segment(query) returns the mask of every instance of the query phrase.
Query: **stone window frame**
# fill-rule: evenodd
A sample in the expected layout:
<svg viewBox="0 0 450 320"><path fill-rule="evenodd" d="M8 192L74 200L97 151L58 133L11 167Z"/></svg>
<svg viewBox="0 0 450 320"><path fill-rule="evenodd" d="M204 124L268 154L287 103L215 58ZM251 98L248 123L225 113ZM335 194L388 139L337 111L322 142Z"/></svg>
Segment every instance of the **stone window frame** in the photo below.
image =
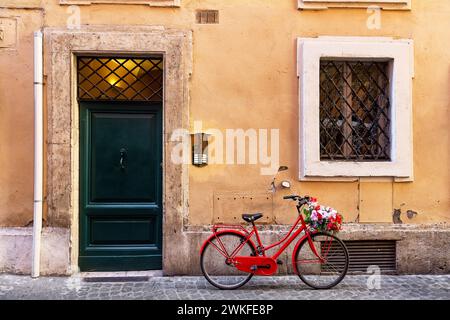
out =
<svg viewBox="0 0 450 320"><path fill-rule="evenodd" d="M59 0L60 5L81 5L104 4L142 4L157 7L181 7L181 0Z"/></svg>
<svg viewBox="0 0 450 320"><path fill-rule="evenodd" d="M47 225L70 229L70 252L67 258L67 274L78 272L79 210L79 128L76 73L76 57L81 54L109 55L114 54L140 55L145 54L163 54L165 61L163 115L163 271L167 274L186 273L185 266L176 263L180 259L188 259L189 251L172 249L183 244L190 245L185 231L188 214L189 166L184 164L175 164L170 161L172 149L178 145L179 141L170 141L173 132L179 129L189 130L189 82L192 71L192 30L167 29L159 26L125 26L117 27L101 26L97 27L88 26L75 30L52 28L44 28L44 68L46 76L46 129L46 183Z"/></svg>
<svg viewBox="0 0 450 320"><path fill-rule="evenodd" d="M397 181L413 181L412 86L412 80L414 76L413 59L413 40L395 40L391 38L363 37L330 37L326 36L315 38L297 38L297 73L299 80L299 180L319 181L324 180L353 181L358 177L393 178ZM352 59L366 58L379 59L390 59L392 64L391 71L391 160L382 162L320 161L320 129L319 118L320 98L319 81L320 58Z"/></svg>
<svg viewBox="0 0 450 320"><path fill-rule="evenodd" d="M411 10L411 0L298 0L298 8L302 10L324 10L332 8L367 8L376 7L387 10Z"/></svg>

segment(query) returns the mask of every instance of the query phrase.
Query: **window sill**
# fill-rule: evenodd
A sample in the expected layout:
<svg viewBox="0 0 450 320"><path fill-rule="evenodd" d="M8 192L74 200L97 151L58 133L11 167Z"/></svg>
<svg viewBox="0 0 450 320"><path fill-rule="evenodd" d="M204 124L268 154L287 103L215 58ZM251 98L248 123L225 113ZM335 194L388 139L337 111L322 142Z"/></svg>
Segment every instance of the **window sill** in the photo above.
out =
<svg viewBox="0 0 450 320"><path fill-rule="evenodd" d="M376 0L378 1L370 0L345 0L341 1L337 0L329 0L325 1L321 0L298 0L298 8L302 10L324 10L332 8L362 8L377 7L386 10L411 10L411 0Z"/></svg>
<svg viewBox="0 0 450 320"><path fill-rule="evenodd" d="M408 161L390 162L364 162L330 161L318 161L316 162L310 162L300 176L300 180L305 181L318 181L322 180L345 181L355 181L360 179L364 179L385 181L389 180L402 181L413 181L412 171Z"/></svg>
<svg viewBox="0 0 450 320"><path fill-rule="evenodd" d="M158 7L180 7L181 0L59 0L60 5L80 5L103 4L141 4Z"/></svg>

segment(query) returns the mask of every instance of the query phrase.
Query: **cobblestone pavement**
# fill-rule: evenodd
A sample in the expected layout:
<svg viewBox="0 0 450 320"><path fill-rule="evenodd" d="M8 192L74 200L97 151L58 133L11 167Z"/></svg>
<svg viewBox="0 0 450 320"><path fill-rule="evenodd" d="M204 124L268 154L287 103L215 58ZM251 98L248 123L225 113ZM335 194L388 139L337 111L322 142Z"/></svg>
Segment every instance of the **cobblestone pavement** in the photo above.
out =
<svg viewBox="0 0 450 320"><path fill-rule="evenodd" d="M38 279L32 279L28 276L7 275L3 273L0 277L0 299L136 299L218 299L222 300L235 299L241 300L246 299L353 299L422 299L450 299L450 275L428 276L419 275L409 276L389 276L381 275L380 289L369 289L367 284L371 282L368 276L348 276L335 288L328 290L311 290L295 276L261 277L255 277L243 287L237 290L229 291L218 290L210 285L201 277L150 277L147 281L123 282L87 282L80 277L42 277Z"/></svg>

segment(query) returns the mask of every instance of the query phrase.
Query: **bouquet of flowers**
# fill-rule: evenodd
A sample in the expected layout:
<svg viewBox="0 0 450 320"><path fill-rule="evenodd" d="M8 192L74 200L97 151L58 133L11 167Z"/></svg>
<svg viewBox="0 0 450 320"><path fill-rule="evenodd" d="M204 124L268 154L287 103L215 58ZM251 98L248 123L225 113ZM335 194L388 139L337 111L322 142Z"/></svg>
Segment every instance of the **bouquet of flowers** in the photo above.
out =
<svg viewBox="0 0 450 320"><path fill-rule="evenodd" d="M338 213L335 209L325 206L317 204L317 198L311 198L307 205L304 209L304 213L306 217L305 221L309 226L311 231L328 232L337 232L341 229L343 220L342 215Z"/></svg>

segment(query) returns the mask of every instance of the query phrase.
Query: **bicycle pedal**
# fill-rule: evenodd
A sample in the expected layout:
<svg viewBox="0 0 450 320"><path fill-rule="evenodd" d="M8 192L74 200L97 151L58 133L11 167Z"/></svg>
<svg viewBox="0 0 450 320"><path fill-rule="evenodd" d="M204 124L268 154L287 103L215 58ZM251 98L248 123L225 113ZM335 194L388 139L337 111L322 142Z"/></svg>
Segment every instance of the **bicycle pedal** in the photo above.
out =
<svg viewBox="0 0 450 320"><path fill-rule="evenodd" d="M283 261L279 259L277 259L276 263L279 265L283 265Z"/></svg>

